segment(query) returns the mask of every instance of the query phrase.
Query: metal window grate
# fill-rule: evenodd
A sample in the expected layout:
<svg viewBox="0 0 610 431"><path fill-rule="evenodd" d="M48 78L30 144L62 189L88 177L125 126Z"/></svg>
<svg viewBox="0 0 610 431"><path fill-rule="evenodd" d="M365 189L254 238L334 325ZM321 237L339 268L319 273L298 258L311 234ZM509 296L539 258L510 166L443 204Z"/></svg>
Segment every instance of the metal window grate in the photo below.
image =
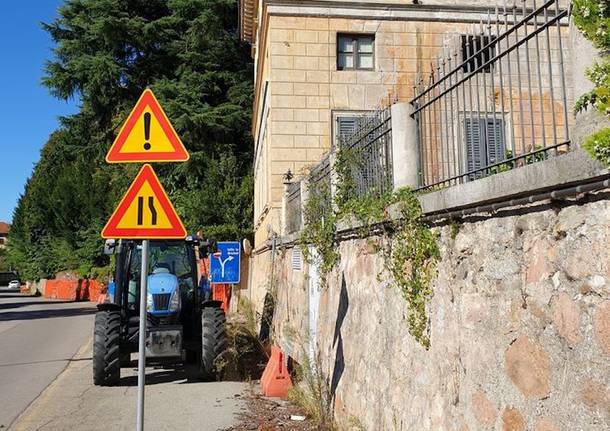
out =
<svg viewBox="0 0 610 431"><path fill-rule="evenodd" d="M288 185L286 200L286 230L288 234L297 232L302 228L301 186L301 182L297 181Z"/></svg>
<svg viewBox="0 0 610 431"><path fill-rule="evenodd" d="M353 194L360 196L370 193L382 193L392 190L393 184L391 111L389 107L364 116L356 117L338 118L338 126L339 132L338 143L339 147L351 153L350 174L354 187Z"/></svg>
<svg viewBox="0 0 610 431"><path fill-rule="evenodd" d="M479 64L487 64L491 58L495 57L495 43L490 43L496 40L495 36L467 35L462 35L461 40L462 60L463 64L462 69L464 73L473 73ZM492 64L491 63L482 69L483 72L491 72L492 68ZM471 58L467 57L467 53L477 53Z"/></svg>
<svg viewBox="0 0 610 431"><path fill-rule="evenodd" d="M309 175L309 181L308 192L310 196L310 199L316 199L320 201L320 208L321 213L315 216L323 218L327 215L331 213L332 209L331 176L331 171L330 156L328 153L317 165L313 167Z"/></svg>

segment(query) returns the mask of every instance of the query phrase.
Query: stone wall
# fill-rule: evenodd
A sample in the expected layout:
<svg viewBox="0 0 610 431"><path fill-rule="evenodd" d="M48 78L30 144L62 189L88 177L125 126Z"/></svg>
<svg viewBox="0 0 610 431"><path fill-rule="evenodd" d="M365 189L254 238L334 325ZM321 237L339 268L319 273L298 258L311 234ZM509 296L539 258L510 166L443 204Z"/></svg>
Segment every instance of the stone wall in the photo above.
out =
<svg viewBox="0 0 610 431"><path fill-rule="evenodd" d="M316 339L326 375L334 397L334 408L340 424L360 422L365 430L530 430L537 431L606 430L610 423L610 253L610 202L606 193L571 202L567 201L497 213L493 218L473 218L458 226L437 227L442 255L434 285L434 296L429 304L431 348L427 351L407 332L406 303L384 269L383 258L375 252L374 239L343 241L340 246L341 262L328 278L328 286L321 290ZM275 338L279 345L290 345L287 328L302 332L309 328L308 269L292 271L290 250L277 252L278 290L275 319Z"/></svg>

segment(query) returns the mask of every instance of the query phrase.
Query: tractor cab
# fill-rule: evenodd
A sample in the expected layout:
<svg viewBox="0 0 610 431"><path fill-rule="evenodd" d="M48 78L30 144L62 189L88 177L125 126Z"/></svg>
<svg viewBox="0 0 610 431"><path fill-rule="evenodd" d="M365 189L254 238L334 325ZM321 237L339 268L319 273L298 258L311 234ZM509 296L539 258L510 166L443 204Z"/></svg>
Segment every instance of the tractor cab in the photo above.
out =
<svg viewBox="0 0 610 431"><path fill-rule="evenodd" d="M147 296L147 313L154 317L165 318L173 317L175 322L179 320L182 310L182 303L188 311L198 293L194 290L198 287L196 260L193 246L183 241L151 241L149 248L149 262ZM139 304L138 300L140 288L141 254L141 246L137 245L132 254L130 261L128 299L129 309L136 311Z"/></svg>

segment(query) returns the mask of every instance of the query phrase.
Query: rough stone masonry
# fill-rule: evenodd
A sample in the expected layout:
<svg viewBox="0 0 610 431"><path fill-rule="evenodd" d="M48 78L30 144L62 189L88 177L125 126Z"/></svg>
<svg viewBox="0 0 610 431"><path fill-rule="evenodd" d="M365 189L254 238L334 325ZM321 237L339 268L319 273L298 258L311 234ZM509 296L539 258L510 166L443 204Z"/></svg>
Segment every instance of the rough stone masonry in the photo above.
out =
<svg viewBox="0 0 610 431"><path fill-rule="evenodd" d="M606 192L572 201L546 202L536 206L499 212L492 217L472 218L459 225L437 227L442 254L429 307L431 348L427 351L407 332L407 306L398 289L394 287L372 238L345 241L340 244L341 262L328 278L328 285L321 290L316 339L338 420L347 428L355 423L368 430L425 430L598 431L610 429L610 203ZM278 301L274 321L276 337L282 345L292 345L287 333L307 331L312 321L308 299L308 265L301 270L292 270L290 250L284 250L277 258L279 277Z"/></svg>

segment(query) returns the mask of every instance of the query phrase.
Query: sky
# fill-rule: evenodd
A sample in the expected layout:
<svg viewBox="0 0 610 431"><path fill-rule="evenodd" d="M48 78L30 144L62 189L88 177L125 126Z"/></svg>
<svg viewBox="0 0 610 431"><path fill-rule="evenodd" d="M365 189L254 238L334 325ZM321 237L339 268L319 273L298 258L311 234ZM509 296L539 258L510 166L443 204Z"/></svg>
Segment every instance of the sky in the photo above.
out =
<svg viewBox="0 0 610 431"><path fill-rule="evenodd" d="M42 29L39 23L52 21L56 15L56 10L63 0L22 0L18 2L6 2L2 8L2 25L0 25L0 65L0 221L10 222L18 199L24 188L25 183L40 155L40 150L50 134L58 125L58 117L76 112L77 106L75 101L67 102L55 99L41 83L45 61L51 58L52 41Z"/></svg>

